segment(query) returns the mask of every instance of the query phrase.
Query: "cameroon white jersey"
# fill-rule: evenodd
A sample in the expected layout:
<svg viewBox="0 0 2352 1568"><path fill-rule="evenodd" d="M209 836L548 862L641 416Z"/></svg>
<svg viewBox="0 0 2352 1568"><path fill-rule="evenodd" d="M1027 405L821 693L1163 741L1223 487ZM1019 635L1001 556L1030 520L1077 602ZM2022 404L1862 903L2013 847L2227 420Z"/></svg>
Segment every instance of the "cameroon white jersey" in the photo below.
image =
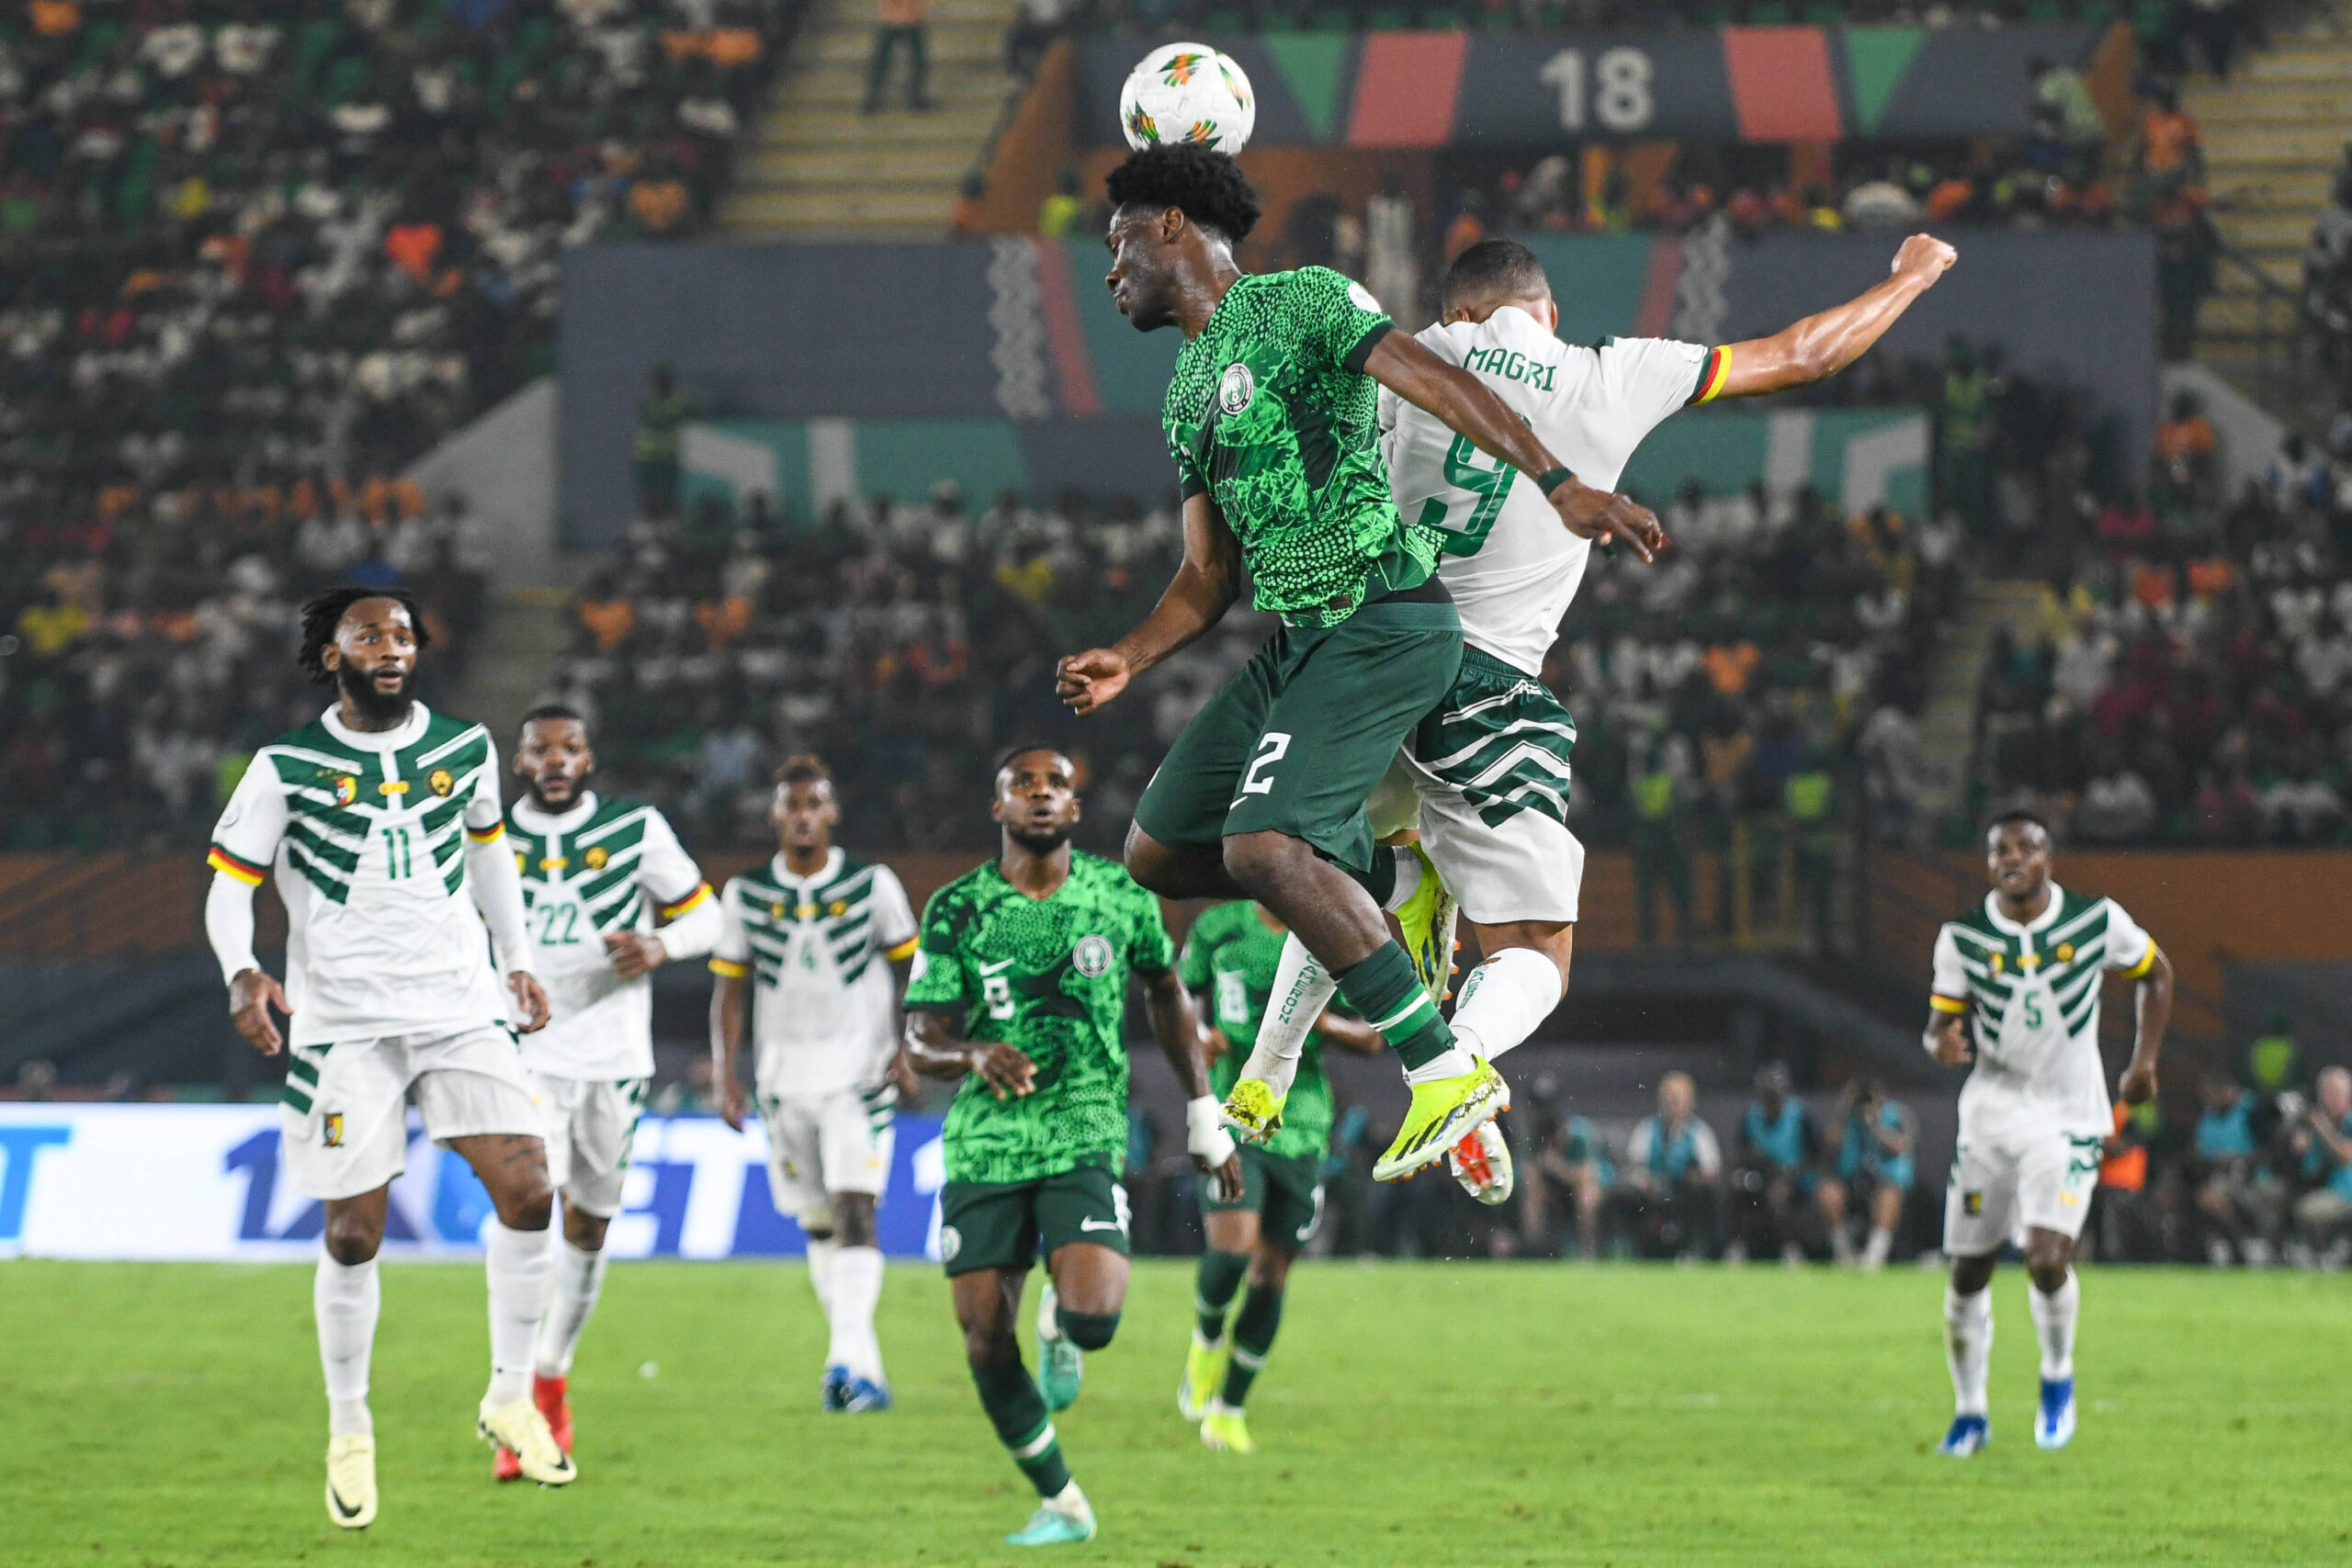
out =
<svg viewBox="0 0 2352 1568"><path fill-rule="evenodd" d="M1441 531L1440 577L1455 601L1465 642L1536 676L1585 572L1590 544L1568 531L1532 479L1479 450L1436 418L1382 388L1379 414L1392 491L1407 520ZM1721 384L1724 351L1664 339L1607 340L1596 347L1564 344L1524 310L1505 306L1483 322L1431 325L1417 340L1444 361L1475 372L1587 486L1612 491L1638 444L1668 415L1713 396Z"/></svg>
<svg viewBox="0 0 2352 1568"><path fill-rule="evenodd" d="M655 914L674 920L711 898L712 893L661 813L651 807L584 793L570 810L550 816L526 798L508 810L507 821L520 872L537 975L549 995L553 1019L545 1030L521 1038L525 1064L543 1075L568 1078L620 1079L652 1076L650 976L624 980L614 972L603 938L608 933L653 931ZM672 957L693 957L705 948L684 952L673 948Z"/></svg>
<svg viewBox="0 0 2352 1568"><path fill-rule="evenodd" d="M467 890L463 834L486 842L503 834L495 747L481 725L433 714L420 702L401 728L376 734L348 730L334 712L260 749L233 792L213 832L209 864L251 886L272 875L289 919L286 990L291 1008L289 1040L297 1046L463 1031L508 1021L505 990L492 966L488 932Z"/></svg>
<svg viewBox="0 0 2352 1568"><path fill-rule="evenodd" d="M917 927L903 886L887 866L856 861L836 847L818 873L805 879L792 875L780 853L765 866L729 880L720 899L724 926L709 966L721 976L753 977L751 1032L755 1049L755 1081L761 1095L808 1095L869 1088L880 1080L896 1048L896 994L889 964L913 956Z"/></svg>
<svg viewBox="0 0 2352 1568"><path fill-rule="evenodd" d="M2039 1122L2106 1134L2111 1131L2110 1106L2098 1043L2102 975L2114 970L2137 979L2154 964L2156 949L2153 938L2111 899L2070 894L2052 882L2048 905L2037 919L2022 925L2000 914L1997 894L1988 894L1983 906L1942 925L1934 948L1931 1006L1940 1013L1968 1012L1975 1063L1960 1099L1963 1127L1973 1118Z"/></svg>

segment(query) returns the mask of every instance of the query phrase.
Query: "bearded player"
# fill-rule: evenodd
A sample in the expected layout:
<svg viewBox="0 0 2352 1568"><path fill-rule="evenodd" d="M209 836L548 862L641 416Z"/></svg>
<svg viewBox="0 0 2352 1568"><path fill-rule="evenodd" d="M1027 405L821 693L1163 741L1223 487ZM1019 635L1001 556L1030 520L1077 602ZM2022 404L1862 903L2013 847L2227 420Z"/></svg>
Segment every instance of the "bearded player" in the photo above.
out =
<svg viewBox="0 0 2352 1568"><path fill-rule="evenodd" d="M1986 866L1993 887L1982 905L1942 925L1935 945L1927 1051L1944 1066L1975 1064L1961 1093L1958 1138L1946 1208L1944 1250L1953 1260L1944 1306L1948 1365L1955 1391L1955 1417L1938 1451L1954 1458L1969 1458L1989 1442L1988 1365L1994 1322L1988 1288L2001 1246L2020 1245L2031 1286L2029 1302L2041 1356L2035 1440L2044 1450L2065 1447L2076 1427L2073 1355L2081 1295L2070 1256L2086 1220L2112 1118L2098 1042L2103 976L2116 972L2135 982L2136 1043L2120 1083L2120 1099L2136 1106L2156 1094L2158 1056L2175 988L2170 960L2113 900L2063 890L2052 879L2050 829L2030 812L2001 816L1986 832Z"/></svg>
<svg viewBox="0 0 2352 1568"><path fill-rule="evenodd" d="M906 993L908 1055L919 1073L962 1081L943 1131L947 1180L941 1198L940 1247L978 1399L1002 1443L1036 1491L1041 1504L1010 1544L1047 1545L1091 1540L1096 1516L1064 1460L1050 1412L1069 1406L1080 1391L1083 1351L1109 1345L1124 1306L1128 1277L1128 1202L1118 1178L1127 1145L1128 1060L1122 1033L1130 976L1142 980L1151 1031L1187 1097L1187 1151L1228 1199L1240 1193L1240 1164L1209 1089L1193 1010L1157 902L1115 863L1074 851L1069 840L1081 812L1070 759L1049 748L1025 747L1008 753L997 772L992 815L1001 827L1001 855L936 892L924 908L913 977ZM1023 1365L1015 1326L1027 1274L1042 1250L1049 1271L1037 1321L1042 1367L1035 1382Z"/></svg>
<svg viewBox="0 0 2352 1568"><path fill-rule="evenodd" d="M721 920L711 890L659 809L587 788L596 765L584 718L571 707L550 704L533 708L521 723L514 765L526 793L507 812L508 836L520 874L536 970L550 991L555 1021L525 1041L522 1050L546 1119L550 1180L562 1196L562 1240L558 1249L552 1303L537 1335L532 1394L565 1453L572 1450L573 1424L567 1382L579 1339L601 1293L606 1265L604 1246L611 1218L619 1212L635 1134L653 1073L651 971L669 962L707 953L718 939ZM522 1475L514 1451L501 1448L493 1470L500 1481Z"/></svg>
<svg viewBox="0 0 2352 1568"><path fill-rule="evenodd" d="M577 1473L531 1396L533 1348L553 1277L552 1194L540 1114L515 1037L547 1026L550 1004L534 972L519 878L504 843L495 747L482 726L434 714L413 696L413 668L428 639L415 600L403 592L343 587L303 605L297 660L338 699L318 720L260 749L233 792L212 834L206 932L227 981L234 1026L264 1055L289 1054L280 1111L282 1156L293 1186L326 1207L312 1299L330 1410L325 1507L337 1527L364 1529L379 1511L368 1372L381 1299L376 1258L387 1225L390 1183L406 1168L408 1102L419 1107L428 1138L461 1155L481 1179L496 1211L486 1230L492 1372L476 1417L479 1436L516 1452L522 1474L545 1485L566 1485ZM289 918L284 987L255 958L252 891L272 878Z"/></svg>
<svg viewBox="0 0 2352 1568"><path fill-rule="evenodd" d="M1585 851L1566 824L1575 721L1542 680L1542 670L1589 563L1591 541L1563 526L1546 498L1425 411L1383 389L1379 408L1391 484L1401 510L1442 546L1438 575L1460 614L1465 647L1460 671L1442 702L1413 728L1374 805L1375 832L1412 828L1474 934L1483 959L1462 984L1452 1028L1467 1050L1491 1062L1524 1042L1563 999L1569 973ZM1612 487L1646 434L1679 411L1719 399L1760 396L1825 379L1858 359L1954 261L1952 247L1921 234L1901 246L1889 278L1862 294L1768 337L1719 347L1662 339L1611 339L1597 346L1565 344L1555 335L1559 312L1538 257L1521 243L1495 239L1469 247L1450 267L1442 285L1442 321L1419 335L1430 356L1476 377L1589 484ZM1272 991L1295 1002L1268 1020L1244 1073L1283 1090L1305 1030L1334 989L1303 944L1289 942ZM1489 1203L1509 1197L1512 1168L1499 1128L1488 1123L1448 1156L1464 1188Z"/></svg>
<svg viewBox="0 0 2352 1568"><path fill-rule="evenodd" d="M1529 479L1560 526L1581 538L1616 538L1648 558L1665 537L1649 512L1582 481L1485 381L1396 331L1367 290L1326 267L1245 277L1232 254L1259 219L1258 200L1230 156L1191 143L1139 150L1111 174L1110 288L1139 331L1176 325L1184 335L1162 414L1183 498L1185 558L1155 610L1117 643L1063 660L1058 689L1073 710L1089 713L1216 625L1237 600L1246 568L1259 609L1279 615L1282 627L1186 727L1138 802L1125 858L1138 883L1169 897L1252 897L1290 926L1363 1019L1389 1040L1405 1067L1411 1105L1374 1176L1392 1181L1423 1168L1509 1105L1509 1088L1487 1061L1457 1044L1438 1007L1447 961L1418 922L1396 941L1382 916L1418 892L1370 830L1364 805L1406 737L1455 682L1463 660L1460 619L1435 570L1438 536L1400 517L1377 447L1377 395L1384 387ZM1282 1118L1283 1094L1261 1078L1242 1078L1224 1112L1250 1138L1272 1136Z"/></svg>

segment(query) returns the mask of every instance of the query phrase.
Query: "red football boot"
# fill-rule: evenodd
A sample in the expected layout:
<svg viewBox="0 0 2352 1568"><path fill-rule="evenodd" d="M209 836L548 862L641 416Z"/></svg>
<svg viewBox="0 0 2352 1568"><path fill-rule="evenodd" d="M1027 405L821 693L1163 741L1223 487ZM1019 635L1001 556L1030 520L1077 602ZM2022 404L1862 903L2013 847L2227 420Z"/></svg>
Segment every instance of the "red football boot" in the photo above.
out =
<svg viewBox="0 0 2352 1568"><path fill-rule="evenodd" d="M573 1422L568 1401L568 1378L561 1376L550 1378L534 1373L533 1400L547 1420L558 1446L567 1454L571 1453L573 1436Z"/></svg>

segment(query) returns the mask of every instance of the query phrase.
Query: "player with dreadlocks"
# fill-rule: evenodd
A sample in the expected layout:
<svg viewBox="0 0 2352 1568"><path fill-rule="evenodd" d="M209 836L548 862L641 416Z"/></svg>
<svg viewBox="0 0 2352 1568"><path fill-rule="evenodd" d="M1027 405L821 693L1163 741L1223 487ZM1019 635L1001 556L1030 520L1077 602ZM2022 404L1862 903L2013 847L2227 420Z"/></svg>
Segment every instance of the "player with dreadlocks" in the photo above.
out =
<svg viewBox="0 0 2352 1568"><path fill-rule="evenodd" d="M368 1374L380 1301L376 1256L388 1226L390 1183L406 1167L406 1104L413 1099L430 1138L468 1160L496 1209L486 1237L492 1372L477 1416L478 1435L519 1455L521 1473L546 1485L568 1484L577 1473L531 1396L534 1343L553 1282L551 1190L541 1122L515 1039L548 1024L549 1002L533 970L520 878L505 843L495 748L482 726L434 714L412 695L416 660L428 640L417 602L403 591L349 587L321 594L303 606L299 664L337 698L320 718L259 750L212 833L206 931L227 982L236 1029L265 1055L288 1055L280 1113L284 1167L295 1189L326 1206L313 1302L330 1411L325 1505L336 1526L363 1529L379 1510ZM253 889L273 877L290 928L283 987L255 957Z"/></svg>

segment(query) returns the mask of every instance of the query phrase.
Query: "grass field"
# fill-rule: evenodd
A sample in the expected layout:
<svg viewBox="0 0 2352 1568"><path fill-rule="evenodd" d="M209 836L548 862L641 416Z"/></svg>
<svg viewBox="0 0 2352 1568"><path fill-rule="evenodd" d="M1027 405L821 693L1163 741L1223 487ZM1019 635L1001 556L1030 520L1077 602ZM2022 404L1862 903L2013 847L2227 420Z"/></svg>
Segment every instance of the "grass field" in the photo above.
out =
<svg viewBox="0 0 2352 1568"><path fill-rule="evenodd" d="M1284 1332L1253 1401L1254 1460L1208 1455L1172 1410L1190 1292L1185 1265L1142 1264L1117 1344L1091 1358L1084 1397L1058 1420L1068 1455L1103 1519L1098 1541L1043 1555L1100 1564L2012 1564L2352 1562L2346 1456L2352 1453L2352 1287L2344 1277L2110 1270L2086 1275L2080 1437L2056 1456L2030 1446L2033 1340L2018 1270L1996 1280L1995 1447L1963 1465L1929 1453L1950 1414L1934 1275L1502 1265L1306 1265L1294 1276ZM882 1417L820 1417L813 1404L821 1337L801 1271L786 1266L628 1265L616 1269L573 1375L582 1480L563 1493L493 1485L470 1425L486 1358L480 1270L448 1264L390 1267L374 1374L383 1513L362 1537L333 1529L320 1505L324 1427L305 1268L76 1265L0 1263L0 1563L481 1564L966 1564L1035 1559L997 1544L1032 1503L978 1414L934 1269L893 1267L880 1325L900 1405Z"/></svg>

